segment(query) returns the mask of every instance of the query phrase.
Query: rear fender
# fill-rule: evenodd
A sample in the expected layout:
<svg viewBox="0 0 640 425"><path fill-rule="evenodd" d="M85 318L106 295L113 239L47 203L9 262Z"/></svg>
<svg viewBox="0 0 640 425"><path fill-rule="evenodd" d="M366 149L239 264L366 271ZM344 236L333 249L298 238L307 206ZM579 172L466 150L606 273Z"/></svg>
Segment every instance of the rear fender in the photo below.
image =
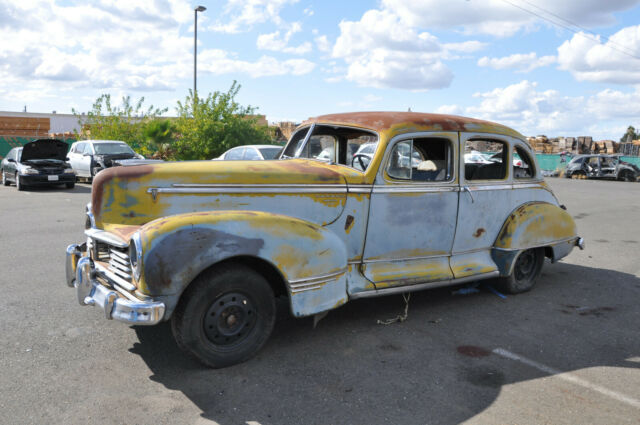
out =
<svg viewBox="0 0 640 425"><path fill-rule="evenodd" d="M551 260L556 261L569 253L578 237L575 223L571 215L558 206L544 202L530 202L522 205L515 209L508 217L500 231L492 249L492 256L502 275L506 276L510 274L517 254L523 250L540 247L549 247L551 251Z"/></svg>
<svg viewBox="0 0 640 425"><path fill-rule="evenodd" d="M258 258L270 264L280 272L289 293L292 313L296 316L312 315L341 305L347 301L346 284L347 256L344 244L333 232L315 224L287 216L263 212L243 211L216 211L180 214L159 219L142 226L139 232L142 250L143 273L138 283L140 292L152 296L166 296L177 299L187 286L204 270L220 262L237 257L249 257Z"/></svg>

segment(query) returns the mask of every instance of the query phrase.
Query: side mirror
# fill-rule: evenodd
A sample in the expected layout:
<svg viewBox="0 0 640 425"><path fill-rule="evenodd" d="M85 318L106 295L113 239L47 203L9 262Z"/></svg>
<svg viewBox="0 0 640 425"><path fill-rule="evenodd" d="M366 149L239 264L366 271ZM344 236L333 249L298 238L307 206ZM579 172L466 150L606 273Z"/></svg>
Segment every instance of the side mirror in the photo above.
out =
<svg viewBox="0 0 640 425"><path fill-rule="evenodd" d="M8 163L9 162L15 163L16 162L15 159L11 158L7 159Z"/></svg>

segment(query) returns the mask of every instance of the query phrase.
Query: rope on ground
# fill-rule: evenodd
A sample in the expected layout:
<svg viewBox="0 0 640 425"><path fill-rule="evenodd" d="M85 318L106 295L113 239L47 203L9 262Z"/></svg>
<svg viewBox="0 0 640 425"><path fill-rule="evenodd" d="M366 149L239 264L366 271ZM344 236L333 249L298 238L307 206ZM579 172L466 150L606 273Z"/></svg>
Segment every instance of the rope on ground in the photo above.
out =
<svg viewBox="0 0 640 425"><path fill-rule="evenodd" d="M411 293L404 293L406 294L402 294L405 304L404 312L403 314L391 319L383 320L377 320L377 324L384 325L389 325L398 322L403 322L408 319L408 314L409 302Z"/></svg>

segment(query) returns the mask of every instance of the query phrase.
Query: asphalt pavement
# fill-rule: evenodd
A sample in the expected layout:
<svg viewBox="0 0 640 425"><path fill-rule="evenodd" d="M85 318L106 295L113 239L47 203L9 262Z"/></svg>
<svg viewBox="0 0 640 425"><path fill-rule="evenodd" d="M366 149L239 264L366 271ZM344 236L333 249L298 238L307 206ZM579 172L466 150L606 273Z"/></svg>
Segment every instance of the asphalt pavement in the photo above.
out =
<svg viewBox="0 0 640 425"><path fill-rule="evenodd" d="M84 207L90 197L90 186L80 183L72 190L54 188L19 192L13 186L0 189L0 424L390 424L640 424L640 183L547 179L556 194L574 218L588 247L555 264L546 263L536 287L529 293L504 298L485 288L467 295L454 295L452 287L411 294L407 321L382 326L376 322L402 314L405 302L400 295L354 301L332 312L314 328L312 319L292 319L281 301L274 333L257 357L245 363L221 370L206 369L183 355L174 343L168 326L134 327L105 319L98 308L81 307L65 283L64 256L66 245L83 241Z"/></svg>

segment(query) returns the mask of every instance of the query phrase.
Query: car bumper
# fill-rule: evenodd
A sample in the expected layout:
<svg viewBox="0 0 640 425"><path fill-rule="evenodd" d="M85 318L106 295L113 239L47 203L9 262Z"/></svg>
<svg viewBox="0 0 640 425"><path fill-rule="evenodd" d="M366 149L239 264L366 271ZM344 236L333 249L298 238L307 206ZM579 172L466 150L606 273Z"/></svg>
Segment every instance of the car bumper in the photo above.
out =
<svg viewBox="0 0 640 425"><path fill-rule="evenodd" d="M117 290L104 285L96 279L96 269L92 260L88 257L83 256L83 252L80 245L75 244L67 246L66 255L66 281L68 286L75 287L78 301L81 305L91 305L100 307L104 312L106 319L112 319L136 325L153 325L159 323L163 318L165 311L165 304L161 302L137 300L133 301Z"/></svg>
<svg viewBox="0 0 640 425"><path fill-rule="evenodd" d="M46 175L20 174L19 176L21 184L27 186L50 185L55 185L69 183L73 183L77 180L75 174ZM50 180L49 177L57 177L57 180Z"/></svg>

